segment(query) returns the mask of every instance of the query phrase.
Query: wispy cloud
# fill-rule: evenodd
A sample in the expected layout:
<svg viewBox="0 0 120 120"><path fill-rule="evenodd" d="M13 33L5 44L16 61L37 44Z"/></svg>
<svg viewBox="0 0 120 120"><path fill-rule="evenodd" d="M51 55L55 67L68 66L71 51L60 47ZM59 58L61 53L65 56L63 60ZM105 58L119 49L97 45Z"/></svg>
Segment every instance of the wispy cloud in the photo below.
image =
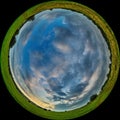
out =
<svg viewBox="0 0 120 120"><path fill-rule="evenodd" d="M26 88L22 88L18 85L19 88L24 95L28 97L30 101L31 101L37 105L45 109L52 110L55 108L54 104L53 104L46 99L45 99L44 95L45 97L46 94L43 88L42 89L42 85L41 87L38 82L39 82L36 78L32 78L30 81L28 80L25 81L25 83L28 87L28 84L31 90L29 92ZM50 94L47 94L47 98L49 95ZM40 93L42 93L41 95L40 97ZM32 94L31 92L32 90Z"/></svg>
<svg viewBox="0 0 120 120"><path fill-rule="evenodd" d="M31 34L31 32L29 32L29 34L28 32L22 41L22 44L24 47L27 43Z"/></svg>
<svg viewBox="0 0 120 120"><path fill-rule="evenodd" d="M84 97L88 92L92 90L92 89L95 85L98 79L101 72L101 64L99 64L95 71L92 75L88 83L88 84L79 97L79 99Z"/></svg>
<svg viewBox="0 0 120 120"><path fill-rule="evenodd" d="M96 69L94 73L92 75L90 79L88 80L87 76L84 77L81 82L83 83L84 81L84 83L88 82L88 84L82 92L83 93L79 93L81 94L76 96L71 97L68 99L63 99L62 101L58 101L56 102L55 100L55 104L66 104L71 105L75 103L76 103L76 101L82 100L93 88L95 85L99 77L101 70L101 64L99 64L99 65ZM65 88L68 89L68 87ZM82 107L82 104L81 105Z"/></svg>
<svg viewBox="0 0 120 120"><path fill-rule="evenodd" d="M90 46L90 41L88 40L86 40L85 49L84 47L83 55L85 55L89 53L92 53L93 51L93 49L91 45Z"/></svg>
<svg viewBox="0 0 120 120"><path fill-rule="evenodd" d="M69 45L68 44L64 44L59 42L55 42L54 44L55 48L57 48L60 52L65 53L71 52L71 49Z"/></svg>

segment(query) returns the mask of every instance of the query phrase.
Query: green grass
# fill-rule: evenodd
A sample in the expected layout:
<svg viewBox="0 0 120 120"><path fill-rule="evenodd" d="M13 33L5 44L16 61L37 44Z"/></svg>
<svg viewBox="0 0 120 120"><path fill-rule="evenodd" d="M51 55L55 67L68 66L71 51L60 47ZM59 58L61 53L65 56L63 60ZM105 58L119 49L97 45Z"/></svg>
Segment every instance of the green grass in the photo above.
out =
<svg viewBox="0 0 120 120"><path fill-rule="evenodd" d="M93 110L101 104L107 97L110 93L116 82L119 70L120 65L120 61L119 50L117 42L115 37L112 31L109 26L104 19L99 16L96 12L85 6L74 2L60 1L56 1L58 2L52 1L54 2L48 2L37 5L31 8L25 12L19 17L15 20L15 21L11 26L7 33L5 38L4 39L1 51L1 69L4 81L6 85L8 90L10 93L19 104L25 108L25 109L38 116L51 119L57 119L59 120L70 119L82 116L88 113ZM80 12L84 14L91 19L92 19L95 24L99 27L107 41L109 48L111 52L111 60L112 62L110 68L111 69L108 77L108 81L105 84L102 91L101 92L93 101L89 103L85 106L81 108L74 110L66 112L54 112L45 110L39 107L33 103L28 100L18 89L13 80L9 70L9 56L8 58L9 52L9 47L10 43L16 32L25 22L27 19L41 11L43 11L47 9L51 9L53 8L61 8L70 9L75 11Z"/></svg>

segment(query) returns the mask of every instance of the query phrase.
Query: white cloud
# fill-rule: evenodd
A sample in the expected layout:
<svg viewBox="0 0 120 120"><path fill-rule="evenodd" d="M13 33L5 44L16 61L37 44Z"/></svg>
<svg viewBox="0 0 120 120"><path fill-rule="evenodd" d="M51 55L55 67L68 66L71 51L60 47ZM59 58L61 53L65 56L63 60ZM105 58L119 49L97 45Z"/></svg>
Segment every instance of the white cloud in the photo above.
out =
<svg viewBox="0 0 120 120"><path fill-rule="evenodd" d="M96 70L91 77L86 88L85 88L79 97L80 98L84 97L89 91L93 88L97 81L101 71L101 64L99 64L97 68L96 69Z"/></svg>
<svg viewBox="0 0 120 120"><path fill-rule="evenodd" d="M31 101L37 105L41 107L49 110L53 110L55 107L53 103L52 105L52 103L48 101L49 100L44 98L49 97L51 97L50 94L46 94L46 93L43 88L44 87L40 86L38 77L39 79L39 77L43 77L42 75L37 72L37 78L33 77L29 80L28 81L26 77L26 80L22 80L21 76L20 78L19 70L17 69L19 66L16 67L16 71L15 73L17 76L17 78L15 76L15 80L17 79L18 81L16 81L15 82L17 86L24 95ZM31 92L27 86L28 86L29 84L29 86L32 91L32 94Z"/></svg>
<svg viewBox="0 0 120 120"><path fill-rule="evenodd" d="M40 70L31 65L30 68L32 71L32 72L36 79L42 79L40 78L46 79L44 75L41 74Z"/></svg>
<svg viewBox="0 0 120 120"><path fill-rule="evenodd" d="M52 71L50 73L49 78L53 77L57 78L58 77L59 78L65 74L65 68L67 67L67 63L64 62L60 64L58 62L59 65L54 67Z"/></svg>
<svg viewBox="0 0 120 120"><path fill-rule="evenodd" d="M56 48L62 52L62 53L66 53L71 52L71 50L70 46L66 43L66 44L55 42L54 44L55 48Z"/></svg>
<svg viewBox="0 0 120 120"><path fill-rule="evenodd" d="M58 103L63 103L71 105L72 104L76 102L74 101L77 101L81 99L82 100L88 92L92 90L92 89L95 85L97 81L100 74L101 69L101 65L100 63L96 70L93 74L88 82L89 83L87 87L86 85L86 87L83 91L79 96L75 96L68 99L70 100L64 100L61 102ZM87 76L84 76L81 82L86 82L88 80Z"/></svg>
<svg viewBox="0 0 120 120"><path fill-rule="evenodd" d="M19 33L20 34L16 35L16 40L18 40L22 37L24 36L21 36L22 34L22 32L26 32L27 28L30 27L31 23L32 25L32 21L29 21L25 23L19 31Z"/></svg>
<svg viewBox="0 0 120 120"><path fill-rule="evenodd" d="M93 50L90 44L90 41L88 40L86 40L85 48L83 54L84 55L85 55L90 52L93 52Z"/></svg>
<svg viewBox="0 0 120 120"><path fill-rule="evenodd" d="M31 34L31 32L29 32L30 33L27 33L26 37L25 37L23 41L22 39L22 45L25 46L26 45Z"/></svg>
<svg viewBox="0 0 120 120"><path fill-rule="evenodd" d="M32 101L39 106L45 109L49 110L53 110L55 107L55 105L53 103L49 102L49 103L42 101L33 95L31 94L30 93L29 97L31 101Z"/></svg>
<svg viewBox="0 0 120 120"><path fill-rule="evenodd" d="M86 76L84 76L80 81L80 83L86 83L88 81L88 77Z"/></svg>

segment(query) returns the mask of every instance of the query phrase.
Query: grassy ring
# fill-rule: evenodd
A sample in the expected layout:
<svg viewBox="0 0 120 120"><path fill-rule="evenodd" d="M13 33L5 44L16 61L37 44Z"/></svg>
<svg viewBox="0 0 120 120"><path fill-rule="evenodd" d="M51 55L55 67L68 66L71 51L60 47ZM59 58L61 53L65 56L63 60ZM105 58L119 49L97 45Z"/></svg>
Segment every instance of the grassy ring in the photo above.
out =
<svg viewBox="0 0 120 120"><path fill-rule="evenodd" d="M15 21L11 26L6 35L3 42L1 53L1 69L5 84L6 84L7 88L16 101L27 110L36 115L44 118L53 119L71 119L82 116L88 113L93 110L101 104L107 97L110 93L116 82L119 70L120 64L119 58L120 58L119 54L119 50L117 42L115 37L114 34L109 26L101 16L96 13L96 12L85 6L74 2L60 1L54 2L56 1L51 1L53 2L48 2L36 5L25 12L19 17L15 20ZM111 60L110 71L109 73L107 82L104 85L100 94L92 101L88 103L88 104L81 108L70 111L64 112L58 112L48 111L41 108L36 105L27 99L20 91L15 84L10 73L9 66L9 49L10 43L12 39L16 33L27 20L34 15L42 11L49 9L53 9L54 8L59 8L70 9L81 13L85 15L91 19L98 27L101 31L106 39L108 45L111 53Z"/></svg>

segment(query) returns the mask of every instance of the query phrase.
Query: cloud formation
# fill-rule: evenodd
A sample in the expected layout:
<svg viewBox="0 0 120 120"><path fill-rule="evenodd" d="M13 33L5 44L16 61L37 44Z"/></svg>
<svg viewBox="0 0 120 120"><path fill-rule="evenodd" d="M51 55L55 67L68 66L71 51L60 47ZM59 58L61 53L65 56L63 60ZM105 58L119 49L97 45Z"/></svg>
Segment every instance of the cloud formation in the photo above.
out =
<svg viewBox="0 0 120 120"><path fill-rule="evenodd" d="M72 110L83 106L87 104L93 94L98 94L106 80L109 70L110 58L110 53L106 42L102 34L96 25L84 15L70 10L58 9L53 9L52 11L48 10L41 12L34 16L34 20L27 21L22 27L19 31L19 33L16 37L16 42L14 46L10 50L10 68L15 82L24 95L28 97L28 99L41 107L45 109L49 109L53 111L61 111Z"/></svg>

